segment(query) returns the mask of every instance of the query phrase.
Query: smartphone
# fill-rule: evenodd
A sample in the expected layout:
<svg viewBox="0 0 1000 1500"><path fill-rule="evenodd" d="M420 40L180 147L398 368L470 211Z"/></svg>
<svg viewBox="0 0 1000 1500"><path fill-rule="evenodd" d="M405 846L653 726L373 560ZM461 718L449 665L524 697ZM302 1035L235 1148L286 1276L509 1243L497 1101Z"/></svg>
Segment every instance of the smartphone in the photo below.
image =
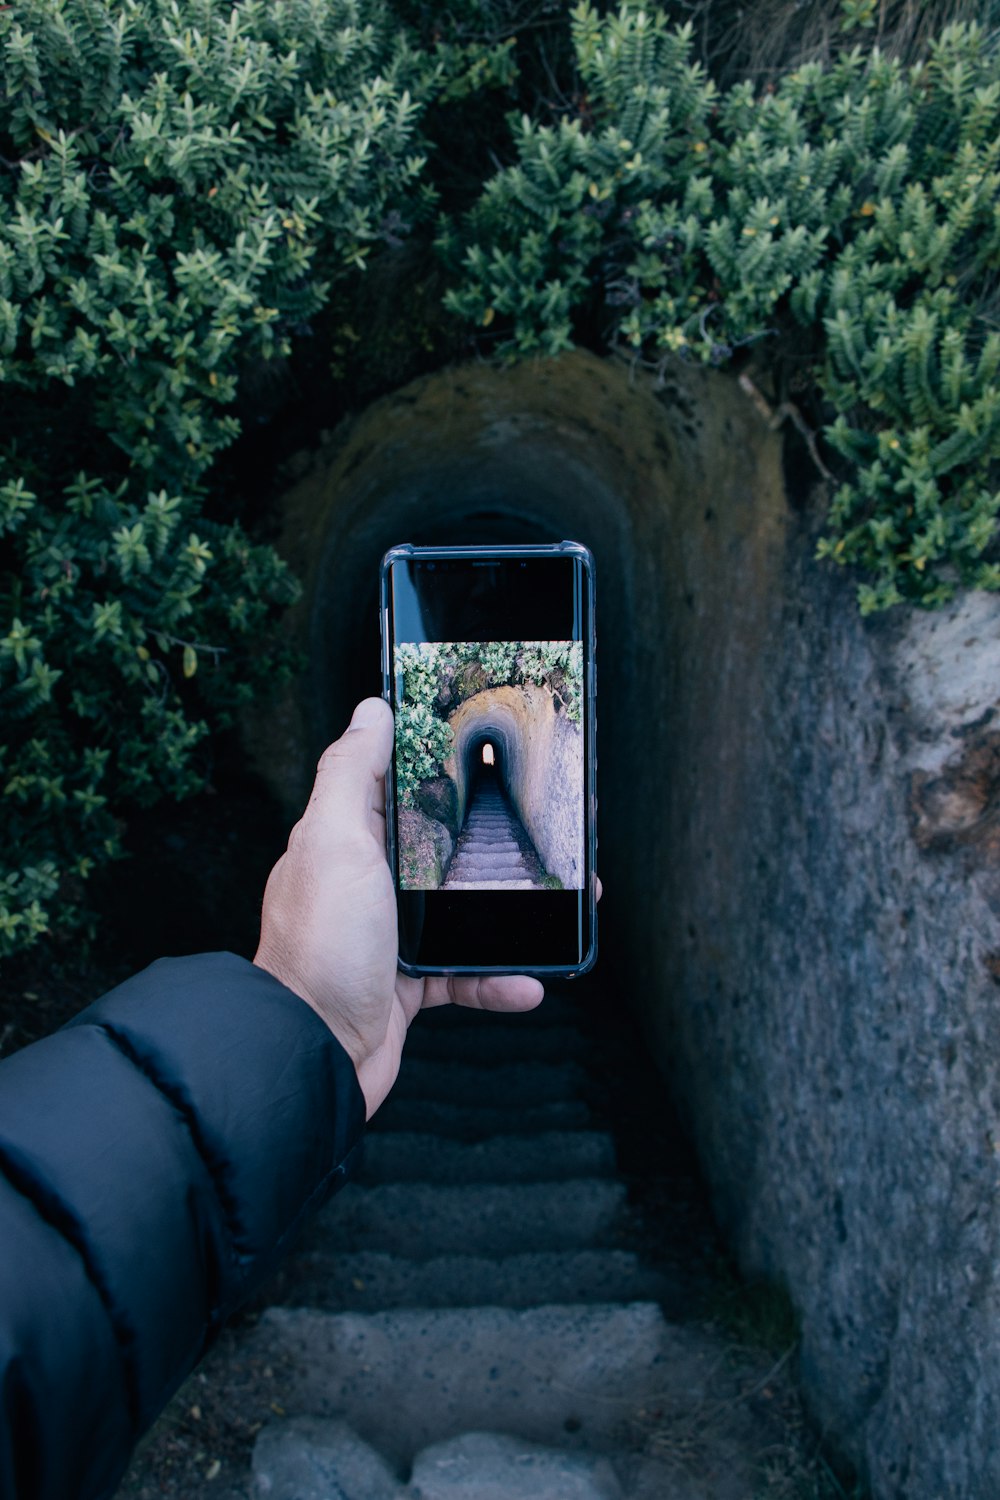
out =
<svg viewBox="0 0 1000 1500"><path fill-rule="evenodd" d="M585 973L596 960L596 647L593 556L585 546L568 540L557 544L485 547L394 546L382 559L380 599L383 689L395 715L395 753L387 785L388 848L397 888L400 967L409 975L516 973L568 978Z"/></svg>

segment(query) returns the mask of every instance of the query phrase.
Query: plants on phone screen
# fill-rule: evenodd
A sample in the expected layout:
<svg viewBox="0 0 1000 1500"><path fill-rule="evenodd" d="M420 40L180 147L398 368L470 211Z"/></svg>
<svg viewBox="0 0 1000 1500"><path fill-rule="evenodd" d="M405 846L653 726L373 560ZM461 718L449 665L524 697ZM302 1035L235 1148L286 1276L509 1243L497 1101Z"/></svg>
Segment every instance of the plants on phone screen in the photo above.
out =
<svg viewBox="0 0 1000 1500"><path fill-rule="evenodd" d="M580 721L583 659L581 642L448 642L444 643L406 643L395 646L395 671L402 679L396 722L396 780L403 806L413 807L421 782L439 776L453 748L453 735L446 717L474 693L500 687L530 684L544 689L572 723ZM473 685L463 692L459 684L472 681ZM473 669L470 675L463 676L463 669Z"/></svg>

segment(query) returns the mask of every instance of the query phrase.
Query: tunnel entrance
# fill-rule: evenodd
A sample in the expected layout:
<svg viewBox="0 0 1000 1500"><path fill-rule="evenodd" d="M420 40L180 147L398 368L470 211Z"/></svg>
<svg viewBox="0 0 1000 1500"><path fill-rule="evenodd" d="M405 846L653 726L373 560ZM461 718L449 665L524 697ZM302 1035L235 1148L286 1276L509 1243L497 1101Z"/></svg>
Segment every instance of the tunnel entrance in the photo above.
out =
<svg viewBox="0 0 1000 1500"><path fill-rule="evenodd" d="M466 821L472 803L480 790L486 789L499 796L509 805L511 800L509 785L509 771L502 735L497 735L495 739L485 736L471 740L466 747L464 758L464 777L468 792L468 806L466 810Z"/></svg>
<svg viewBox="0 0 1000 1500"><path fill-rule="evenodd" d="M846 623L839 579L818 590L812 562L818 511L791 512L784 493L780 436L767 428L735 379L695 367L669 367L658 383L619 363L580 352L503 369L485 362L452 367L389 395L339 428L286 499L278 546L304 584L293 642L309 665L280 701L245 717L246 742L294 820L307 800L318 756L343 729L359 696L379 690L377 584L380 556L400 542L584 541L596 557L599 625L599 870L607 892L600 909L600 968L573 995L613 979L616 998L643 1011L643 1047L661 1063L709 1170L718 1211L744 1266L787 1274L800 1301L816 1400L851 1432L863 1426L861 1406L853 1406L860 1346L841 1339L857 1308L844 1256L852 1256L880 1329L889 1322L878 1275L883 1248L856 1207L848 1234L830 1232L814 1190L818 1163L875 1195L885 1186L877 1171L858 1174L877 1126L859 1107L860 1135L845 1132L829 1070L811 1064L840 1058L843 1078L880 1078L881 1061L855 1041L866 1029L847 1025L859 993L854 965L858 921L875 898L859 884L856 903L840 900L841 887L860 878L854 796L871 766L890 766L891 729L854 711L882 691L868 636ZM477 724L479 764L454 774L469 783L453 826L465 830L487 738L511 785L510 755L491 722ZM904 838L883 800L886 835L870 879L892 866ZM829 767L841 710L859 751ZM873 966L903 962L878 929L864 949ZM864 1358L888 1361L890 1341L874 1341ZM804 1100L815 1113L815 1130L797 1131ZM831 931L820 955L805 934ZM851 801L839 831L827 814ZM876 1392L858 1394L869 1411Z"/></svg>
<svg viewBox="0 0 1000 1500"><path fill-rule="evenodd" d="M246 741L293 819L308 797L316 760L343 727L360 697L379 692L378 574L381 556L395 544L551 542L570 537L587 543L596 557L602 681L598 707L600 869L607 893L601 909L601 955L619 966L624 988L642 999L654 1028L669 1033L672 977L687 950L677 914L687 902L689 884L676 856L679 832L690 820L690 745L721 738L726 699L719 674L749 695L756 680L754 611L770 597L758 581L768 575L767 546L780 535L770 516L784 504L778 438L765 430L736 383L698 369L678 370L661 389L612 362L581 352L504 369L490 364L457 366L413 382L342 425L286 498L279 548L305 586L291 626L308 666L276 706L252 715ZM731 521L723 549L717 520L722 495ZM649 725L665 731L657 755L649 752ZM499 735L488 736L496 757L504 753ZM741 656L730 671L728 651Z"/></svg>
<svg viewBox="0 0 1000 1500"><path fill-rule="evenodd" d="M462 750L459 772L460 802L465 812L453 855L441 888L449 890L474 889L543 889L558 883L544 865L518 811L512 784L512 758L507 733L492 727L467 739Z"/></svg>
<svg viewBox="0 0 1000 1500"><path fill-rule="evenodd" d="M303 598L290 622L307 667L278 702L246 719L247 744L293 819L308 798L315 764L363 696L379 692L378 575L382 555L397 543L490 543L583 541L596 556L601 680L598 709L600 871L607 893L601 909L601 958L618 966L624 990L638 997L669 1054L675 977L686 957L689 878L676 852L691 823L692 781L703 773L697 746L722 744L735 693L751 719L761 660L759 616L771 608L771 551L782 544L784 507L779 439L765 428L737 384L711 372L680 368L658 387L616 363L579 351L506 369L485 363L454 366L388 395L340 427L284 500L279 548L303 583ZM656 754L650 754L650 725L661 733ZM738 820L741 792L726 785ZM725 848L712 867L722 877ZM738 889L742 872L727 875Z"/></svg>

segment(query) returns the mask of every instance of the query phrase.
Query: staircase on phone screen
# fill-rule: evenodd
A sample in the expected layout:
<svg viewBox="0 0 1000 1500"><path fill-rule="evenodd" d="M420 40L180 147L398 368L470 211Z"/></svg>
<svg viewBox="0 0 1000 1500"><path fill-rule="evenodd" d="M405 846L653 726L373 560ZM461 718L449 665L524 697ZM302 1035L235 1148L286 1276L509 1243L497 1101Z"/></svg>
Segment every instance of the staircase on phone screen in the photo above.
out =
<svg viewBox="0 0 1000 1500"><path fill-rule="evenodd" d="M442 888L450 890L475 889L543 889L544 870L528 835L503 793L498 778L484 777L473 796L466 821L457 841L456 848Z"/></svg>

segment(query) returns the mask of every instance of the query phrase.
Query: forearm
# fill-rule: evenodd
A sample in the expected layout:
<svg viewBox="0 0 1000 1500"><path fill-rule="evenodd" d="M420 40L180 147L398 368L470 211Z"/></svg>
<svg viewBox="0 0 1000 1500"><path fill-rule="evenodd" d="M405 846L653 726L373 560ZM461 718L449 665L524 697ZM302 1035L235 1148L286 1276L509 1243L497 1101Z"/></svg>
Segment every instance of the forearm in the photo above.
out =
<svg viewBox="0 0 1000 1500"><path fill-rule="evenodd" d="M364 1103L350 1060L313 1012L270 975L231 955L207 955L156 964L91 1007L63 1030L0 1066L0 1230L6 1283L0 1302L0 1385L4 1433L0 1437L0 1493L66 1500L105 1493L121 1474L131 1446L200 1356L225 1317L258 1285L293 1236L304 1214L338 1186L363 1127Z"/></svg>

